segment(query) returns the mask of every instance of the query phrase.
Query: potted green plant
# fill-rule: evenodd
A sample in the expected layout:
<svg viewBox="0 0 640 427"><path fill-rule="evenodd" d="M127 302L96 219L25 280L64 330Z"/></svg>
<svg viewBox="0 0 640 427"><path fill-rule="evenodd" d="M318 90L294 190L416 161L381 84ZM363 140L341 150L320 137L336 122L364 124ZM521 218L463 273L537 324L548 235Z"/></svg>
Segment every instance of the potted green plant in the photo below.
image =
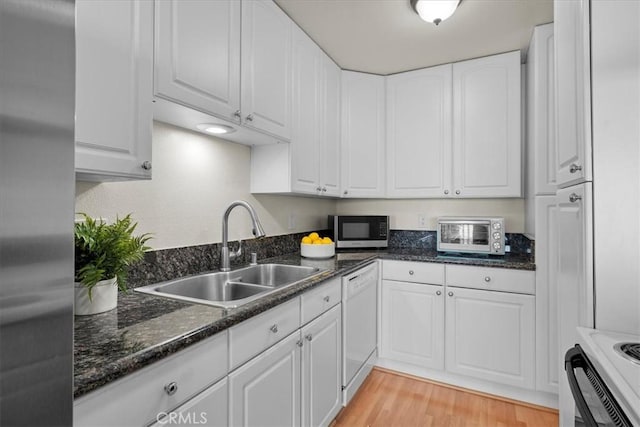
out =
<svg viewBox="0 0 640 427"><path fill-rule="evenodd" d="M99 313L114 309L117 305L117 290L127 291L127 268L132 264L142 259L146 250L151 249L144 244L152 237L148 233L137 236L133 235L137 224L132 221L130 213L123 218L118 218L111 224L92 218L85 214L80 214L84 218L75 224L74 240L75 244L75 315L87 315Z"/></svg>

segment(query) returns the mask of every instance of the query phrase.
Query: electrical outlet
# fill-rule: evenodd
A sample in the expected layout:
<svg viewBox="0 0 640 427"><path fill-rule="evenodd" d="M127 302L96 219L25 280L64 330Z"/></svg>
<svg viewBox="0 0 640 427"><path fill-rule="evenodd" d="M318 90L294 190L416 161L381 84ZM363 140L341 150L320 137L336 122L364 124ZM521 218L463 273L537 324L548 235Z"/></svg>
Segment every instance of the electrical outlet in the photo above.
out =
<svg viewBox="0 0 640 427"><path fill-rule="evenodd" d="M288 229L290 230L294 230L296 227L296 214L294 213L289 213L288 220Z"/></svg>
<svg viewBox="0 0 640 427"><path fill-rule="evenodd" d="M427 226L427 224L426 215L421 213L422 214L418 214L418 227L421 228L426 228Z"/></svg>

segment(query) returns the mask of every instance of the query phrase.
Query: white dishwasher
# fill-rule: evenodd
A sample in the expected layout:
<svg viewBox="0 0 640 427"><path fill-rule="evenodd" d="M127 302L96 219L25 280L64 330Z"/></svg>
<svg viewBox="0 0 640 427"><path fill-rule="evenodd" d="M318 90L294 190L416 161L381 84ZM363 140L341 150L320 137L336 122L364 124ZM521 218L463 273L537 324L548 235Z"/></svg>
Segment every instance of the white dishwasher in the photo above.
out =
<svg viewBox="0 0 640 427"><path fill-rule="evenodd" d="M371 370L376 361L377 355L377 298L378 264L374 262L354 272L343 277L342 281L343 339L343 381L342 385L343 393L343 402L345 406L351 399Z"/></svg>

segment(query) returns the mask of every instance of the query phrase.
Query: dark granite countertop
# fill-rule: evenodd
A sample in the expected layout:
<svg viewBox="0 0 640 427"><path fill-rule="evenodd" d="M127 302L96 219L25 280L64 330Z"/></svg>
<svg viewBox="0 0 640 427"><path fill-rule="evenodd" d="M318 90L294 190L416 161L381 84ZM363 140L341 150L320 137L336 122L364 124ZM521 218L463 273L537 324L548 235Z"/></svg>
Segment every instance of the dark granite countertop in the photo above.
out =
<svg viewBox="0 0 640 427"><path fill-rule="evenodd" d="M262 261L288 264L316 266L326 271L308 280L235 309L225 309L196 304L185 303L134 292L119 293L117 309L98 315L75 317L74 353L74 397L78 397L146 366L203 339L213 335L295 297L306 290L332 277L343 275L377 258L385 259L470 265L529 270L535 270L535 263L527 256L508 255L501 257L483 258L440 256L436 252L422 249L396 249L349 252L342 252L327 260L311 260L300 257L299 252Z"/></svg>

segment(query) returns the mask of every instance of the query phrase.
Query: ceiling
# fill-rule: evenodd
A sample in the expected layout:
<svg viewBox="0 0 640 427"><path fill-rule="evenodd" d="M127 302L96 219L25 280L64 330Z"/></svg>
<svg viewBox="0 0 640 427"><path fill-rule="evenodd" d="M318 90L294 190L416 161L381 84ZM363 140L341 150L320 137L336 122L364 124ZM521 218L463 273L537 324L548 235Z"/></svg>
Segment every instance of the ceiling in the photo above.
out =
<svg viewBox="0 0 640 427"><path fill-rule="evenodd" d="M438 26L422 21L412 9L408 0L274 0L342 69L367 72L384 75L520 49L524 57L534 26L553 21L553 0L463 0L453 16Z"/></svg>

